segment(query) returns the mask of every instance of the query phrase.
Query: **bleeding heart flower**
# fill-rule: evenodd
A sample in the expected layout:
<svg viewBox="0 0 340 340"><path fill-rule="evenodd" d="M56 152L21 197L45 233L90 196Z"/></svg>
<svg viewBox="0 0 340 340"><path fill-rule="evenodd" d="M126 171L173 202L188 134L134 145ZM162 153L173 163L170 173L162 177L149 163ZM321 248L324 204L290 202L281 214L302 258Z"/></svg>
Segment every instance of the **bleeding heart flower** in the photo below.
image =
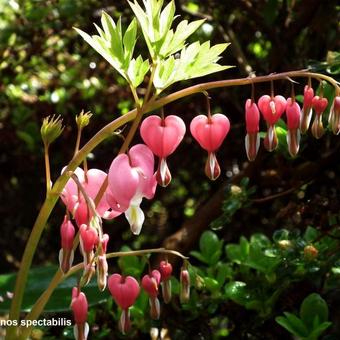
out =
<svg viewBox="0 0 340 340"><path fill-rule="evenodd" d="M90 219L93 217L90 210L87 206L86 202L83 196L80 192L74 180L71 177L66 184L62 192L61 197L68 210L73 214L78 226L82 224L88 224ZM79 182L81 183L90 199L94 200L107 176L105 172L97 169L90 169L85 173L81 168L77 168L74 173L78 178ZM120 211L111 210L104 196L100 201L96 209L97 213L102 217L106 219L111 219L121 214Z"/></svg>
<svg viewBox="0 0 340 340"><path fill-rule="evenodd" d="M335 97L331 108L328 121L331 128L334 134L337 135L340 133L340 97L339 95Z"/></svg>
<svg viewBox="0 0 340 340"><path fill-rule="evenodd" d="M183 267L181 268L180 277L180 299L181 303L187 303L190 299L190 275L188 271L185 267Z"/></svg>
<svg viewBox="0 0 340 340"><path fill-rule="evenodd" d="M272 98L268 95L264 95L260 97L258 103L258 107L267 123L268 127L267 134L264 140L264 145L267 150L271 151L275 150L278 144L275 128L275 123L279 120L286 108L286 99L282 96L278 95Z"/></svg>
<svg viewBox="0 0 340 340"><path fill-rule="evenodd" d="M135 302L140 292L140 288L138 283L136 279L130 276L124 277L117 273L110 276L108 280L108 284L109 290L115 301L123 310L121 315L119 324L120 330L124 333L128 332L130 328L130 318L129 309Z"/></svg>
<svg viewBox="0 0 340 340"><path fill-rule="evenodd" d="M145 144L139 144L132 147L127 154L121 154L116 157L111 164L108 176L108 188L106 196L107 201L114 211L118 211L125 212L125 215L130 225L132 231L136 236L140 233L144 220L144 214L140 207L143 197L150 199L154 198L157 182L153 172L154 166L154 156L150 149Z"/></svg>
<svg viewBox="0 0 340 340"><path fill-rule="evenodd" d="M306 133L309 127L312 114L312 101L314 97L314 92L313 88L306 85L304 89L304 96L302 112L301 123L300 130L301 128L301 133Z"/></svg>
<svg viewBox="0 0 340 340"><path fill-rule="evenodd" d="M314 120L312 127L312 133L314 137L318 139L322 137L324 133L324 129L322 119L322 115L323 113L326 109L328 105L328 101L327 98L322 97L318 96L315 96L312 101L312 105L316 114Z"/></svg>
<svg viewBox="0 0 340 340"><path fill-rule="evenodd" d="M191 134L200 145L204 149L208 152L208 156L205 168L205 173L212 181L218 178L220 174L220 168L218 162L216 158L215 153L221 145L228 133L230 129L230 124L229 119L225 116L219 113L211 116L210 117L203 115L196 116L191 122L190 127Z"/></svg>
<svg viewBox="0 0 340 340"><path fill-rule="evenodd" d="M245 114L246 126L247 134L245 138L245 145L247 156L250 161L254 161L256 157L260 144L259 128L260 114L257 106L255 102L254 103L251 99L247 99L245 106Z"/></svg>
<svg viewBox="0 0 340 340"><path fill-rule="evenodd" d="M159 301L157 297L158 293L158 287L160 283L161 277L161 273L157 270L153 270L149 275L145 275L142 279L142 286L149 296L150 312L150 317L155 320L158 320L160 316L160 305Z"/></svg>
<svg viewBox="0 0 340 340"><path fill-rule="evenodd" d="M72 295L71 308L73 312L75 322L74 331L74 336L76 340L86 340L88 336L89 330L89 326L86 321L88 312L88 304L86 296L83 292L80 292L78 288L74 287L72 290Z"/></svg>
<svg viewBox="0 0 340 340"><path fill-rule="evenodd" d="M159 271L161 274L161 278L162 284L161 282L162 289L162 293L163 299L165 303L169 303L171 300L171 294L172 296L171 287L171 282L170 278L173 270L171 263L167 261L161 261L159 267Z"/></svg>
<svg viewBox="0 0 340 340"><path fill-rule="evenodd" d="M288 149L291 156L294 157L296 156L299 150L300 136L300 132L299 125L300 127L301 110L297 102L291 98L288 98L287 101L286 113L287 119L287 125L288 129L287 134L287 139Z"/></svg>
<svg viewBox="0 0 340 340"><path fill-rule="evenodd" d="M153 115L146 118L142 123L140 129L140 133L143 140L155 155L159 157L159 163L156 175L157 183L164 187L165 187L171 182L171 175L166 162L166 158L173 153L183 139L186 129L184 122L180 117L173 115L168 115L165 119L155 115Z"/></svg>
<svg viewBox="0 0 340 340"><path fill-rule="evenodd" d="M75 229L72 223L68 218L66 214L65 217L60 229L61 241L61 248L59 252L59 259L60 269L61 269L63 273L67 273L70 268L72 265L74 257L73 244L75 233Z"/></svg>

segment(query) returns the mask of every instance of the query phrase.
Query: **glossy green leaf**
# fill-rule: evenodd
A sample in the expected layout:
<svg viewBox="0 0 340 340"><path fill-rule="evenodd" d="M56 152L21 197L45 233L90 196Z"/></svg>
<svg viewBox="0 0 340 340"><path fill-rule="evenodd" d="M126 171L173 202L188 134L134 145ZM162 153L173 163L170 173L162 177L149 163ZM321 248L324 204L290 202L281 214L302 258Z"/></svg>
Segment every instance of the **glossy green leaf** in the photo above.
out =
<svg viewBox="0 0 340 340"><path fill-rule="evenodd" d="M301 305L300 310L300 316L304 323L308 326L309 330L313 330L313 320L317 317L320 324L328 320L328 307L326 302L320 295L316 293L312 293L304 299Z"/></svg>

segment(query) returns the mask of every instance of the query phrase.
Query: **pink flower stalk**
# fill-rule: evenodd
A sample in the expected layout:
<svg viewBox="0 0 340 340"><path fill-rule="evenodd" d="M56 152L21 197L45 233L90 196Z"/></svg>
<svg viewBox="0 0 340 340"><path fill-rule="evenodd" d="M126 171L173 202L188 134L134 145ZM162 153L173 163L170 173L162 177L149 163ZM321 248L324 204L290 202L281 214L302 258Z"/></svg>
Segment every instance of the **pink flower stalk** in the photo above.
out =
<svg viewBox="0 0 340 340"><path fill-rule="evenodd" d="M108 176L108 190L106 196L107 201L114 211L118 211L125 212L125 215L130 225L132 231L136 236L140 233L144 220L144 214L140 207L143 198L152 199L155 193L157 182L153 172L154 166L154 157L152 152L145 144L139 144L132 147L127 154L121 154L116 157L111 164Z"/></svg>
<svg viewBox="0 0 340 340"><path fill-rule="evenodd" d="M245 114L246 126L247 134L245 138L245 145L247 156L249 161L254 161L257 155L260 144L259 128L260 114L257 106L255 102L254 103L251 99L247 99L245 106Z"/></svg>
<svg viewBox="0 0 340 340"><path fill-rule="evenodd" d="M72 223L68 218L66 214L65 217L60 229L61 241L61 248L59 252L59 259L60 269L61 269L63 273L67 273L72 265L74 257L73 244L75 233L75 229Z"/></svg>
<svg viewBox="0 0 340 340"><path fill-rule="evenodd" d="M304 96L302 112L301 123L300 127L301 131L304 135L307 131L309 127L312 115L312 101L314 97L314 92L313 88L307 85L306 85L304 89Z"/></svg>
<svg viewBox="0 0 340 340"><path fill-rule="evenodd" d="M74 336L76 340L86 340L88 336L89 330L89 326L86 321L88 312L88 303L86 297L87 296L76 287L72 288L72 295L71 308L73 312L75 322L74 331Z"/></svg>
<svg viewBox="0 0 340 340"><path fill-rule="evenodd" d="M225 116L219 113L211 116L200 115L195 117L191 122L190 127L191 134L200 145L204 149L208 152L208 156L205 167L205 172L208 177L212 180L216 180L219 176L221 171L215 154L219 148L226 137L230 129L230 124L229 119Z"/></svg>
<svg viewBox="0 0 340 340"><path fill-rule="evenodd" d="M68 210L73 214L78 226L82 224L88 224L92 216L90 209L89 209L83 196L80 192L74 180L71 177L66 184L62 192L61 197ZM75 173L90 199L94 200L107 176L105 172L97 169L90 169L85 173L81 168L77 168L74 172ZM97 213L102 217L106 219L111 219L122 213L120 211L110 210L110 208L104 196L100 201L96 209Z"/></svg>
<svg viewBox="0 0 340 340"><path fill-rule="evenodd" d="M318 139L322 137L324 133L324 129L322 119L322 115L323 113L326 109L328 105L328 101L327 98L322 97L318 96L315 96L312 101L312 105L316 114L314 120L312 127L312 133L314 137Z"/></svg>
<svg viewBox="0 0 340 340"><path fill-rule="evenodd" d="M278 141L275 129L275 123L279 120L286 108L286 99L282 96L278 95L272 98L268 95L264 95L260 97L258 103L258 107L264 118L267 123L268 128L266 136L264 140L264 145L267 150L271 152L271 151L275 150L278 144Z"/></svg>
<svg viewBox="0 0 340 340"><path fill-rule="evenodd" d="M167 261L161 261L159 267L159 271L161 275L162 297L163 296L164 303L169 303L171 300L171 283L170 279L172 272L172 264Z"/></svg>
<svg viewBox="0 0 340 340"><path fill-rule="evenodd" d="M166 187L171 182L171 174L165 159L174 152L184 137L185 131L185 125L183 121L180 117L173 115L167 116L165 119L158 116L153 115L144 119L140 129L140 133L144 142L157 157L159 157L158 168L156 174L156 178L159 185Z"/></svg>
<svg viewBox="0 0 340 340"><path fill-rule="evenodd" d="M300 128L299 130L300 125L301 111L300 107L296 101L292 98L288 98L287 101L286 113L287 119L287 125L288 129L287 134L287 139L288 149L291 156L294 157L296 156L299 150L300 136Z"/></svg>
<svg viewBox="0 0 340 340"><path fill-rule="evenodd" d="M109 236L108 234L104 234L102 238L99 242L98 247L100 247L98 255L97 266L97 283L100 290L103 291L105 290L107 284L108 266L107 260L106 257L107 245L109 240Z"/></svg>
<svg viewBox="0 0 340 340"><path fill-rule="evenodd" d="M153 270L149 275L145 275L142 279L142 286L149 296L150 313L150 317L155 320L158 320L160 316L160 305L159 301L157 297L158 293L158 287L160 283L161 277L161 273L157 270Z"/></svg>
<svg viewBox="0 0 340 340"><path fill-rule="evenodd" d="M129 308L134 304L140 292L140 288L138 283L136 279L130 276L124 277L117 273L110 276L108 280L108 284L109 290L111 294L117 305L122 308L122 313L120 319L119 326L122 333L125 333L129 331L131 325L130 320Z"/></svg>
<svg viewBox="0 0 340 340"><path fill-rule="evenodd" d="M331 108L328 121L331 128L333 132L333 134L338 135L340 132L340 95L339 95L335 97Z"/></svg>

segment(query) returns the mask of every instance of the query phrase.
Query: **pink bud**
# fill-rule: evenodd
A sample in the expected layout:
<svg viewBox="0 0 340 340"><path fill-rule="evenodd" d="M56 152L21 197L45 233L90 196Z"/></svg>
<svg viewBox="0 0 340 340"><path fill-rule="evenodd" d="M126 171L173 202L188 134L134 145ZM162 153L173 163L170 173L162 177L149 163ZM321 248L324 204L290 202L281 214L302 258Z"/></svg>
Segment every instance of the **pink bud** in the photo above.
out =
<svg viewBox="0 0 340 340"><path fill-rule="evenodd" d="M304 95L303 106L307 108L312 106L312 101L314 97L314 92L313 88L306 85L304 89Z"/></svg>
<svg viewBox="0 0 340 340"><path fill-rule="evenodd" d="M210 117L203 115L196 116L191 122L190 126L190 130L192 135L200 145L202 148L211 153L216 151L221 145L228 133L230 129L230 124L229 119L225 116L221 114L215 114Z"/></svg>
<svg viewBox="0 0 340 340"><path fill-rule="evenodd" d="M287 125L288 129L298 129L300 124L301 110L298 104L295 100L293 100L290 98L288 98L287 101L286 113L287 119Z"/></svg>
<svg viewBox="0 0 340 340"><path fill-rule="evenodd" d="M172 154L178 146L182 140L184 136L186 129L185 125L183 121L180 117L174 115L170 115L163 119L160 116L152 115L146 118L145 118L141 125L140 129L140 133L142 138L145 143L151 150L154 154L160 158L165 158Z"/></svg>
<svg viewBox="0 0 340 340"><path fill-rule="evenodd" d="M160 283L161 275L159 271L154 269L150 275L145 275L142 279L142 283L141 283L143 288L148 294L148 295L152 297L156 297L158 294L158 287Z"/></svg>
<svg viewBox="0 0 340 340"><path fill-rule="evenodd" d="M98 241L98 235L97 230L90 226L88 226L84 224L83 223L80 227L80 236L82 244L82 249L83 247L84 252L88 253L92 251L93 250L95 245L97 245Z"/></svg>
<svg viewBox="0 0 340 340"><path fill-rule="evenodd" d="M321 115L326 109L328 105L328 99L324 97L315 96L312 100L312 105L317 115Z"/></svg>
<svg viewBox="0 0 340 340"><path fill-rule="evenodd" d="M303 107L302 111L301 124L300 128L302 133L306 133L309 127L312 114L312 101L314 97L314 92L313 88L312 88L307 85L306 85L304 89L304 96Z"/></svg>
<svg viewBox="0 0 340 340"><path fill-rule="evenodd" d="M329 118L328 120L331 128L334 134L336 135L340 133L340 96L336 96L334 99L332 106L330 110Z"/></svg>
<svg viewBox="0 0 340 340"><path fill-rule="evenodd" d="M60 229L61 239L61 244L63 249L68 249L68 250L73 248L73 244L75 233L75 229L72 223L68 218L67 215L65 215L64 220L62 224Z"/></svg>
<svg viewBox="0 0 340 340"><path fill-rule="evenodd" d="M254 101L253 103L251 99L246 100L245 109L246 114L245 112L246 127L247 133L256 133L259 131L259 127L260 115L258 108L255 102Z"/></svg>
<svg viewBox="0 0 340 340"><path fill-rule="evenodd" d="M110 276L108 280L108 285L110 292L114 299L117 304L123 309L127 309L134 304L139 294L140 290L139 284L136 279L130 276L124 277L117 273Z"/></svg>
<svg viewBox="0 0 340 340"><path fill-rule="evenodd" d="M188 270L182 267L181 269L180 278L180 300L182 303L186 303L189 301L190 297L190 276Z"/></svg>
<svg viewBox="0 0 340 340"><path fill-rule="evenodd" d="M261 96L258 102L258 107L262 114L268 125L272 126L278 121L285 110L286 108L286 99L282 96L278 95L273 98L272 98L268 95L265 95Z"/></svg>
<svg viewBox="0 0 340 340"><path fill-rule="evenodd" d="M71 307L73 311L75 322L79 324L84 323L85 323L87 319L88 307L88 303L86 297L86 296L82 291L81 293L77 287L73 287L72 292L72 298Z"/></svg>
<svg viewBox="0 0 340 340"><path fill-rule="evenodd" d="M169 279L172 274L172 270L173 270L171 263L170 263L167 261L161 261L159 267L159 271L161 275L161 281L165 281Z"/></svg>
<svg viewBox="0 0 340 340"><path fill-rule="evenodd" d="M77 287L72 288L72 295L71 308L73 312L74 318L76 324L74 328L74 334L76 340L83 340L87 339L88 334L89 330L89 327L86 321L88 312L88 304L85 293L79 291Z"/></svg>

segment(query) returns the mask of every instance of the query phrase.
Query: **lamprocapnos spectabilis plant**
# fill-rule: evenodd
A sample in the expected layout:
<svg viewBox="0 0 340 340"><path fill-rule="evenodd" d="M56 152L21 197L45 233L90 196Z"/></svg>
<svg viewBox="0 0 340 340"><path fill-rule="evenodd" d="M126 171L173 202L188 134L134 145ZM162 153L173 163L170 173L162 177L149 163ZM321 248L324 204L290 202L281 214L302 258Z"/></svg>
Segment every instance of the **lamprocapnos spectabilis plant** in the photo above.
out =
<svg viewBox="0 0 340 340"><path fill-rule="evenodd" d="M180 275L181 289L180 298L183 303L190 299L190 281L187 258L174 250L162 249L141 250L106 254L109 238L104 232L103 220L113 218L124 213L134 234L140 234L145 217L140 205L143 198L152 199L158 183L163 186L169 185L171 177L166 158L174 152L183 138L186 129L181 117L173 114L166 117L150 116L143 121L140 133L145 143L129 147L144 115L162 108L169 103L187 96L222 87L248 85L298 77L308 79L302 118L293 94L288 102L282 95L265 94L259 98L257 106L254 97L246 105L246 152L250 161L255 159L259 146L259 110L267 124L267 134L264 140L264 147L271 152L278 146L275 125L286 111L288 128L287 139L290 154L295 157L299 148L299 130L304 133L308 130L312 109L316 113L311 133L318 139L324 133L322 115L327 105L321 92L316 97L312 91L312 79L329 82L334 87L335 97L329 116L330 127L334 134L339 134L339 103L340 89L335 80L325 75L303 71L296 71L244 79L235 79L199 84L168 95L162 95L170 85L183 80L191 79L226 70L229 66L220 65L219 61L228 44L210 45L209 41L188 43L187 39L203 24L204 20L198 20L190 23L186 20L175 23L175 3L171 1L163 8L163 0L143 0L144 9L136 0L129 3L135 17L124 32L120 19L116 23L105 11L101 17L101 26L95 25L99 35L90 35L80 30L75 29L129 84L137 108L111 122L80 148L81 132L89 124L91 115L83 112L76 117L78 132L74 156L53 184L50 177L49 147L62 133L63 129L60 117L46 118L40 128L45 150L46 180L46 198L34 225L23 256L14 291L14 295L9 316L10 320L18 320L29 269L37 246L48 218L59 198L65 203L66 215L60 229L61 238L60 269L49 286L25 318L31 320L38 318L54 289L63 279L79 270L84 270L78 285L73 289L71 307L74 313L76 339L86 339L88 331L86 324L87 300L82 289L96 274L99 290L104 290L107 285L115 301L122 309L119 326L124 333L130 330L129 308L139 293L139 284L136 278L123 277L118 273L112 274L107 280L109 269L107 260L114 257L155 253L170 253L185 259ZM215 154L230 130L230 121L223 113L211 114L209 105L206 114L193 118L190 127L191 134L208 153L205 171L209 178L216 180L221 171ZM118 154L112 161L108 174L99 169L89 169L85 157L106 138L130 121L134 121ZM157 275L155 269L146 274L143 286L150 296L151 316L158 319L160 312L157 291L161 283L164 301L168 303L171 297L170 273L169 265L162 264ZM31 327L8 327L6 339L26 339L30 333ZM149 52L148 56L136 55L135 47L139 27ZM78 245L84 259L82 263L72 266L75 251ZM137 89L146 80L145 96L141 98ZM158 170L154 170L154 154L159 158ZM74 224L78 226L78 238Z"/></svg>

